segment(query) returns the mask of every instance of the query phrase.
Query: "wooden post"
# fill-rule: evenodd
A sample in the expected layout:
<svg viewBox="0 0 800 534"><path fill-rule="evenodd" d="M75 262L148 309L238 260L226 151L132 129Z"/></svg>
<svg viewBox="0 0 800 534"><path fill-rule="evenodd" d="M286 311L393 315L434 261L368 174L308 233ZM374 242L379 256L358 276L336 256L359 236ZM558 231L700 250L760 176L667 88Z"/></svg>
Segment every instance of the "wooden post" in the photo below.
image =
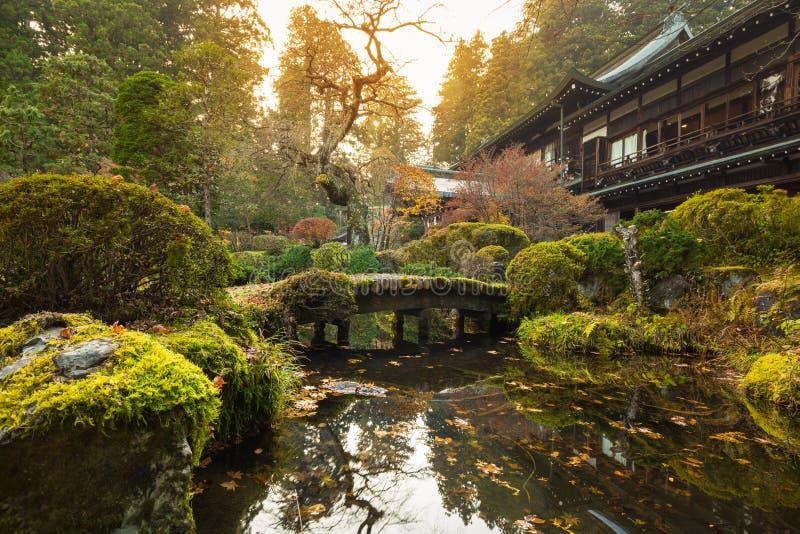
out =
<svg viewBox="0 0 800 534"><path fill-rule="evenodd" d="M463 310L457 309L456 312L457 316L456 319L456 323L454 335L454 339L459 339L463 338L465 330L465 314Z"/></svg>
<svg viewBox="0 0 800 534"><path fill-rule="evenodd" d="M402 343L404 339L403 340L404 321L405 317L402 311L396 311L394 316L393 329L393 342L395 346L396 346Z"/></svg>
<svg viewBox="0 0 800 534"><path fill-rule="evenodd" d="M319 321L314 323L314 331L311 343L312 346L317 346L321 345L325 343L325 329L326 323L323 321Z"/></svg>

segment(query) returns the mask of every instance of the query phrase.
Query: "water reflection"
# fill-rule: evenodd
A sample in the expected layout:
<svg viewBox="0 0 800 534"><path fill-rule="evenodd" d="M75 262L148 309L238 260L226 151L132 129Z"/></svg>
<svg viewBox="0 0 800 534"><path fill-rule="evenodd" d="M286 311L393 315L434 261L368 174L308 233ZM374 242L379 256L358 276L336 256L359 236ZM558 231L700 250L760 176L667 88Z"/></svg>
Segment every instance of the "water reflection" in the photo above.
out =
<svg viewBox="0 0 800 534"><path fill-rule="evenodd" d="M773 532L796 531L800 514L800 462L788 436L776 437L760 429L747 408L730 391L687 374L670 387L645 381L625 388L564 383L526 368L506 344L491 347L475 339L461 346L438 346L425 354L371 353L320 356L309 364L320 373L308 378L311 384L328 377L374 381L390 389L385 398L334 396L321 401L314 416L284 422L273 443L263 436L218 455L195 475L208 486L193 502L200 532L529 532ZM234 491L219 485L232 480L238 483ZM260 449L272 451L270 456L253 452Z"/></svg>

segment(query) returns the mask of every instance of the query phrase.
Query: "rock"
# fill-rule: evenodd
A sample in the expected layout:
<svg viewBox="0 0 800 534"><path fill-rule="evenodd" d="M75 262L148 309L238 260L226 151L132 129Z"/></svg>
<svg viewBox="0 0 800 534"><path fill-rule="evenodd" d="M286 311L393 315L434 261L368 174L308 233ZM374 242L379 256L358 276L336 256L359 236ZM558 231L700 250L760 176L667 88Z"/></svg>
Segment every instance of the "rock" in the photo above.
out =
<svg viewBox="0 0 800 534"><path fill-rule="evenodd" d="M322 384L322 388L332 392L344 395L355 395L371 397L386 395L387 390L378 386L361 384L361 383L349 381L331 381L326 383Z"/></svg>
<svg viewBox="0 0 800 534"><path fill-rule="evenodd" d="M683 276L677 275L659 281L653 285L648 294L648 300L651 307L656 311L668 311L682 298L688 294L691 288L689 283Z"/></svg>
<svg viewBox="0 0 800 534"><path fill-rule="evenodd" d="M82 378L92 373L104 362L108 359L119 346L110 339L106 338L102 338L89 341L72 350L57 355L54 360L59 373L63 377L70 379Z"/></svg>
<svg viewBox="0 0 800 534"><path fill-rule="evenodd" d="M729 297L735 288L739 287L753 280L757 275L756 271L747 267L732 266L728 267L710 267L703 269L703 281L712 287L717 289L722 296Z"/></svg>
<svg viewBox="0 0 800 534"><path fill-rule="evenodd" d="M30 339L23 345L20 358L12 363L0 369L0 382L38 358L38 357L47 346L48 342L52 339L58 337L61 330L61 327L54 327L46 330Z"/></svg>

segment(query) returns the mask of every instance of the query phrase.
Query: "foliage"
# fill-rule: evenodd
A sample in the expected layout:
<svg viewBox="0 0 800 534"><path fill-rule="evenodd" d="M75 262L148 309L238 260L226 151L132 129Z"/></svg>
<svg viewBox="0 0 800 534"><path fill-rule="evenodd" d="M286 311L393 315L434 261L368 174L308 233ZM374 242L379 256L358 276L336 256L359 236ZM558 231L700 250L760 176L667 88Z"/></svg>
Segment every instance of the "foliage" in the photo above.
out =
<svg viewBox="0 0 800 534"><path fill-rule="evenodd" d="M332 322L349 318L356 310L354 287L350 277L346 275L313 269L290 277L275 284L270 296L274 298L284 306L289 317L301 324L307 322L319 321Z"/></svg>
<svg viewBox="0 0 800 534"><path fill-rule="evenodd" d="M508 250L502 246L498 245L490 245L480 248L476 253L477 255L485 257L495 262L499 262L505 265L509 263L511 256Z"/></svg>
<svg viewBox="0 0 800 534"><path fill-rule="evenodd" d="M270 257L263 252L251 251L243 251L231 253L232 263L232 272L231 285L240 285L249 283L268 282L272 281L272 273L270 267Z"/></svg>
<svg viewBox="0 0 800 534"><path fill-rule="evenodd" d="M798 373L800 369L800 363L797 352L778 354L768 354L761 357L756 361L744 379L742 386L748 398L758 400L772 402L794 411L800 406L800 387L798 387Z"/></svg>
<svg viewBox="0 0 800 534"><path fill-rule="evenodd" d="M335 235L336 229L336 224L329 219L316 217L309 217L301 220L295 224L291 231L291 236L295 239L299 240L309 245L318 246L322 243L329 240Z"/></svg>
<svg viewBox="0 0 800 534"><path fill-rule="evenodd" d="M311 259L312 249L310 246L299 245L288 248L284 254L277 258L271 269L273 274L276 278L283 277L302 272L307 269L312 265L312 257Z"/></svg>
<svg viewBox="0 0 800 534"><path fill-rule="evenodd" d="M527 155L520 144L505 149L498 155L483 153L467 161L461 174L461 183L457 191L456 206L472 214L478 221L490 223L505 222L522 229L532 241L556 240L578 232L600 219L605 212L600 203L586 195L574 195L562 185L559 167L549 167L534 155Z"/></svg>
<svg viewBox="0 0 800 534"><path fill-rule="evenodd" d="M492 260L489 256L481 255L477 253L467 252L460 257L458 273L469 278L484 279L490 276Z"/></svg>
<svg viewBox="0 0 800 534"><path fill-rule="evenodd" d="M158 194L136 185L95 177L35 175L0 184L0 282L5 289L0 297L0 323L12 321L25 313L41 310L90 310L106 320L127 320L149 313L168 313L182 307L198 307L218 297L230 274L230 256L219 239L195 216Z"/></svg>
<svg viewBox="0 0 800 534"><path fill-rule="evenodd" d="M350 255L345 244L332 242L333 243L326 243L314 250L311 254L313 266L318 269L329 271L333 271L342 272L346 271L350 261Z"/></svg>
<svg viewBox="0 0 800 534"><path fill-rule="evenodd" d="M800 211L800 198L788 196L787 191L762 186L757 194L751 194L739 189L718 189L707 193L694 195L675 209L669 216L679 228L694 235L703 241L707 251L707 259L717 265L739 264L751 266L762 266L796 262L800 254L800 220L797 216Z"/></svg>
<svg viewBox="0 0 800 534"><path fill-rule="evenodd" d="M50 342L41 356L6 379L0 392L0 427L21 434L46 431L55 425L68 423L80 427L96 427L105 429L156 423L165 425L189 425L192 449L197 459L209 434L208 428L218 417L220 403L217 390L199 368L180 355L165 348L155 338L141 333L125 331L77 316L63 316L62 323L70 328L71 339L56 338ZM56 367L55 356L78 342L101 338L110 340L118 346L110 360L112 364L101 366L86 378L71 381L55 380Z"/></svg>
<svg viewBox="0 0 800 534"><path fill-rule="evenodd" d="M508 299L512 316L518 318L552 312L568 310L577 304L577 282L584 270L585 254L573 246L562 242L544 242L535 244L522 251L511 261L506 274L510 287Z"/></svg>
<svg viewBox="0 0 800 534"><path fill-rule="evenodd" d="M359 246L352 250L350 254L347 272L351 274L376 273L382 271L382 266L371 247L367 246Z"/></svg>
<svg viewBox="0 0 800 534"><path fill-rule="evenodd" d="M11 85L5 94L0 106L0 179L22 173L26 174L40 167L51 147L52 142L53 128L35 100Z"/></svg>
<svg viewBox="0 0 800 534"><path fill-rule="evenodd" d="M279 255L285 252L289 245L289 241L287 237L281 235L265 234L263 235L258 235L253 237L253 249L259 251L265 252L269 255Z"/></svg>
<svg viewBox="0 0 800 534"><path fill-rule="evenodd" d="M424 219L431 216L439 209L440 201L433 175L412 165L400 165L394 168L398 172L392 183L392 191L399 199L401 203L396 209L402 216L420 216Z"/></svg>
<svg viewBox="0 0 800 534"><path fill-rule="evenodd" d="M271 420L285 403L297 385L292 353L286 346L270 342L262 342L247 348L247 352L209 318L191 325L188 329L166 336L162 343L175 352L183 355L190 361L202 369L210 381L220 377L224 383L221 387L220 397L222 402L219 420L215 427L215 438L222 440L228 439L245 430L251 429L264 422Z"/></svg>
<svg viewBox="0 0 800 534"><path fill-rule="evenodd" d="M456 278L460 277L460 274L446 267L441 267L428 263L411 263L404 265L401 269L401 273L406 275L451 278Z"/></svg>
<svg viewBox="0 0 800 534"><path fill-rule="evenodd" d="M580 283L587 285L598 284L597 300L602 303L607 303L611 301L624 290L627 285L627 278L625 274L625 261L623 245L620 239L611 233L591 233L589 234L581 234L567 238L563 240L585 253L586 257L585 263L586 267Z"/></svg>
<svg viewBox="0 0 800 534"><path fill-rule="evenodd" d="M525 349L545 354L564 355L572 354L597 356L603 359L632 350L631 341L634 336L633 330L627 322L612 316L604 316L578 312L569 314L553 314L523 320L518 330L521 344Z"/></svg>

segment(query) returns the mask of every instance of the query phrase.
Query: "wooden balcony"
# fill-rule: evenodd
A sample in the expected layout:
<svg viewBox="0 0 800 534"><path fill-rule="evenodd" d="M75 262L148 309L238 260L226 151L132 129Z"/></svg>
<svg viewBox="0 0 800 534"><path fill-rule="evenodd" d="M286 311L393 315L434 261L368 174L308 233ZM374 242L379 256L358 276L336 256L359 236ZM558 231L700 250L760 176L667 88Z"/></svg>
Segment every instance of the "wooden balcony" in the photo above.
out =
<svg viewBox="0 0 800 534"><path fill-rule="evenodd" d="M786 101L774 103L770 110L760 109L728 120L724 123L707 127L677 139L672 139L650 147L625 161L612 163L606 162L600 165L596 175L583 177L582 190L587 192L629 182L694 164L712 160L769 144L781 139L800 133L800 96Z"/></svg>

